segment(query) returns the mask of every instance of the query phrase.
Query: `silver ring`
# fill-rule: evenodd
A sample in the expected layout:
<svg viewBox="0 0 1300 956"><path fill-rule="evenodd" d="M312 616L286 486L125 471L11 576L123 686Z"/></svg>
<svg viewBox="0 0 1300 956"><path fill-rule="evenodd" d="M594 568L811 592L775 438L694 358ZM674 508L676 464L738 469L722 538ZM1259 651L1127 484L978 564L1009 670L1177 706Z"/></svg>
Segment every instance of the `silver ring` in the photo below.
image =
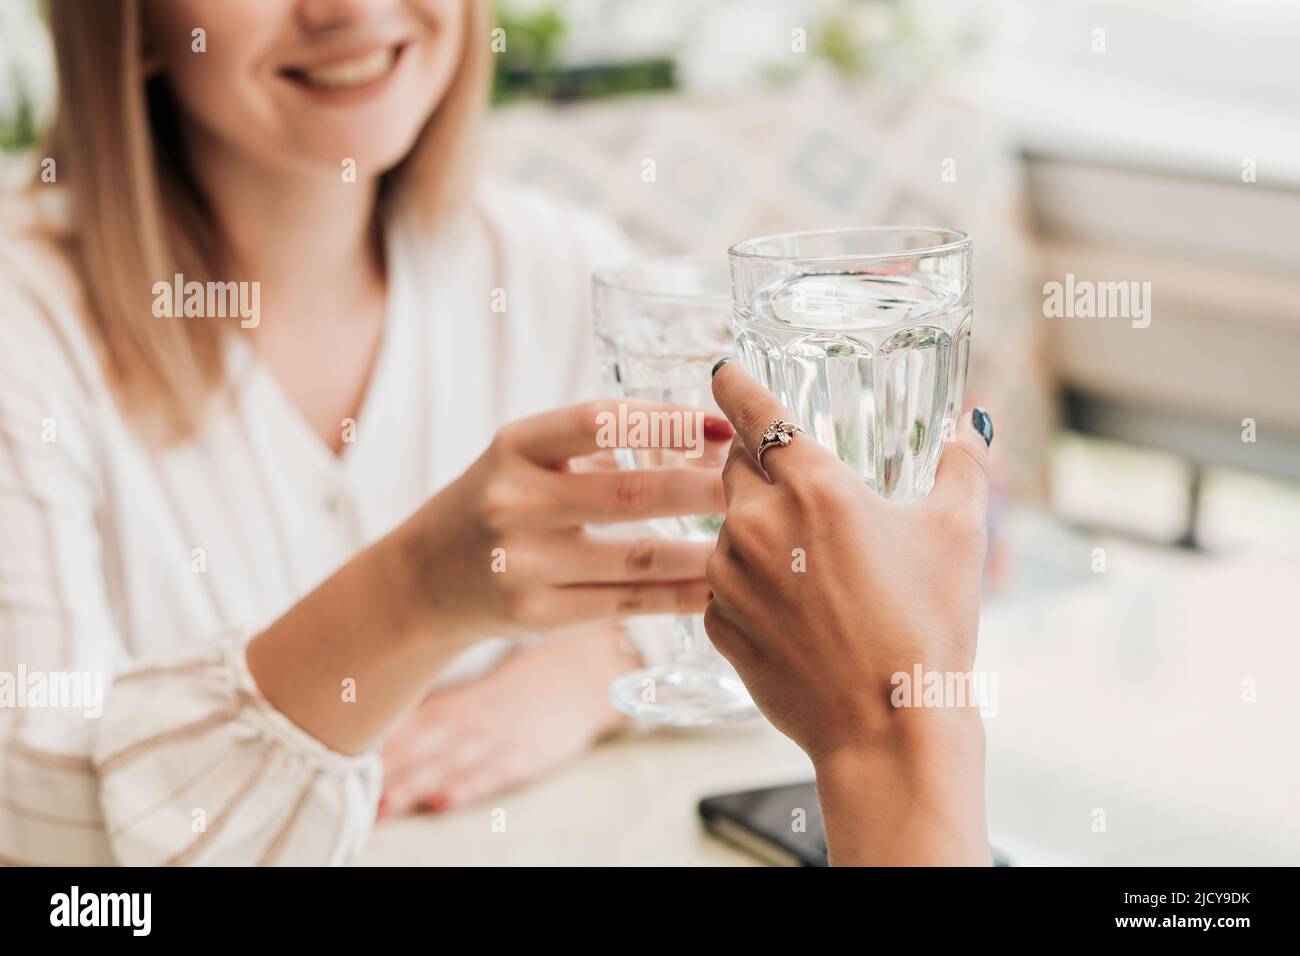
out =
<svg viewBox="0 0 1300 956"><path fill-rule="evenodd" d="M782 447L790 444L795 433L802 433L806 434L800 426L777 419L770 424L761 436L755 454L758 465L762 468L762 459L765 452L774 447Z"/></svg>

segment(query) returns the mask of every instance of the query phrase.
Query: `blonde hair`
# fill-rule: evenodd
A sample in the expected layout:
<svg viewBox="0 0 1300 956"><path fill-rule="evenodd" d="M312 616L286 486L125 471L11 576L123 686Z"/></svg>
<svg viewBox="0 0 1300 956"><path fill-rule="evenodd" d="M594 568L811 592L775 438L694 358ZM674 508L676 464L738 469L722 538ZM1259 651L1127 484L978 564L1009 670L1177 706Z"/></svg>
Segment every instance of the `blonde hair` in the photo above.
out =
<svg viewBox="0 0 1300 956"><path fill-rule="evenodd" d="M74 209L73 254L85 287L89 323L109 379L123 412L155 439L172 441L195 433L225 376L223 356L228 323L159 321L151 309L153 285L178 273L205 282L229 262L225 245L187 169L179 145L179 117L162 78L144 79L140 65L141 25L140 0L86 3L81 0L49 0L48 13L58 61L59 102L46 148L70 189ZM464 0L467 19L460 64L449 88L407 156L380 180L380 203L386 207L396 202L414 207L432 223L460 192L455 184L467 171L489 81L487 38L490 12L487 0Z"/></svg>

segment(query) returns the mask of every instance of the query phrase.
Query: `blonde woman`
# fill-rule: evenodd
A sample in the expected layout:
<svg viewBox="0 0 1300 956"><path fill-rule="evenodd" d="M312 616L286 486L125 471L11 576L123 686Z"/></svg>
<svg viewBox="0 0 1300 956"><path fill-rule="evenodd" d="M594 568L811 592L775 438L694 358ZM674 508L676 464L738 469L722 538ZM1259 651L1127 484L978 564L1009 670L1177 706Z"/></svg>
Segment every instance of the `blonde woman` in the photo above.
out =
<svg viewBox="0 0 1300 956"><path fill-rule="evenodd" d="M49 2L59 66L60 103L41 183L6 209L0 275L0 671L36 687L90 688L76 709L48 694L0 710L0 862L44 864L342 864L361 848L384 795L384 812L460 806L546 770L618 725L604 698L609 679L634 664L609 622L630 612L702 611L707 545L588 537L585 524L721 510L721 482L707 473L624 474L568 468L568 459L595 451L595 381L585 293L597 260L625 254L616 232L529 192L474 182L474 124L482 113L489 58L487 10L473 0L125 0ZM553 632L505 655L469 647L484 638Z"/></svg>

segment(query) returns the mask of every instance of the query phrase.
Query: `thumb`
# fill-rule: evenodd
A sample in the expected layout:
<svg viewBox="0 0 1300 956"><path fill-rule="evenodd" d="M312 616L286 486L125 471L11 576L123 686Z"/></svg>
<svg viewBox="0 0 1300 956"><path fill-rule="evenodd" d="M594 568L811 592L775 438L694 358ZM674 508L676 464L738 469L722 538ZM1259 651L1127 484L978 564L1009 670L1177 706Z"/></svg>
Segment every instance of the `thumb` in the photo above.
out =
<svg viewBox="0 0 1300 956"><path fill-rule="evenodd" d="M991 418L985 408L976 406L969 415L960 416L954 440L946 444L937 471L935 483L930 496L940 508L975 509L982 518L986 510L989 480L989 448L994 433Z"/></svg>

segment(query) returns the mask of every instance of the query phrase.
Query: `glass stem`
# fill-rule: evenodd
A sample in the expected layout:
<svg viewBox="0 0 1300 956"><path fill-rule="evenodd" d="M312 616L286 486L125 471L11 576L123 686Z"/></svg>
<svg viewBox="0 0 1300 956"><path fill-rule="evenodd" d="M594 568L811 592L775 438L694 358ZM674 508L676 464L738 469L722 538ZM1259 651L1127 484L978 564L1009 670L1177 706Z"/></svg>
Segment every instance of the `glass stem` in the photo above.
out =
<svg viewBox="0 0 1300 956"><path fill-rule="evenodd" d="M702 664L701 655L697 652L695 626L695 617L690 615L675 615L673 623L677 646L677 659L680 664L694 666Z"/></svg>

